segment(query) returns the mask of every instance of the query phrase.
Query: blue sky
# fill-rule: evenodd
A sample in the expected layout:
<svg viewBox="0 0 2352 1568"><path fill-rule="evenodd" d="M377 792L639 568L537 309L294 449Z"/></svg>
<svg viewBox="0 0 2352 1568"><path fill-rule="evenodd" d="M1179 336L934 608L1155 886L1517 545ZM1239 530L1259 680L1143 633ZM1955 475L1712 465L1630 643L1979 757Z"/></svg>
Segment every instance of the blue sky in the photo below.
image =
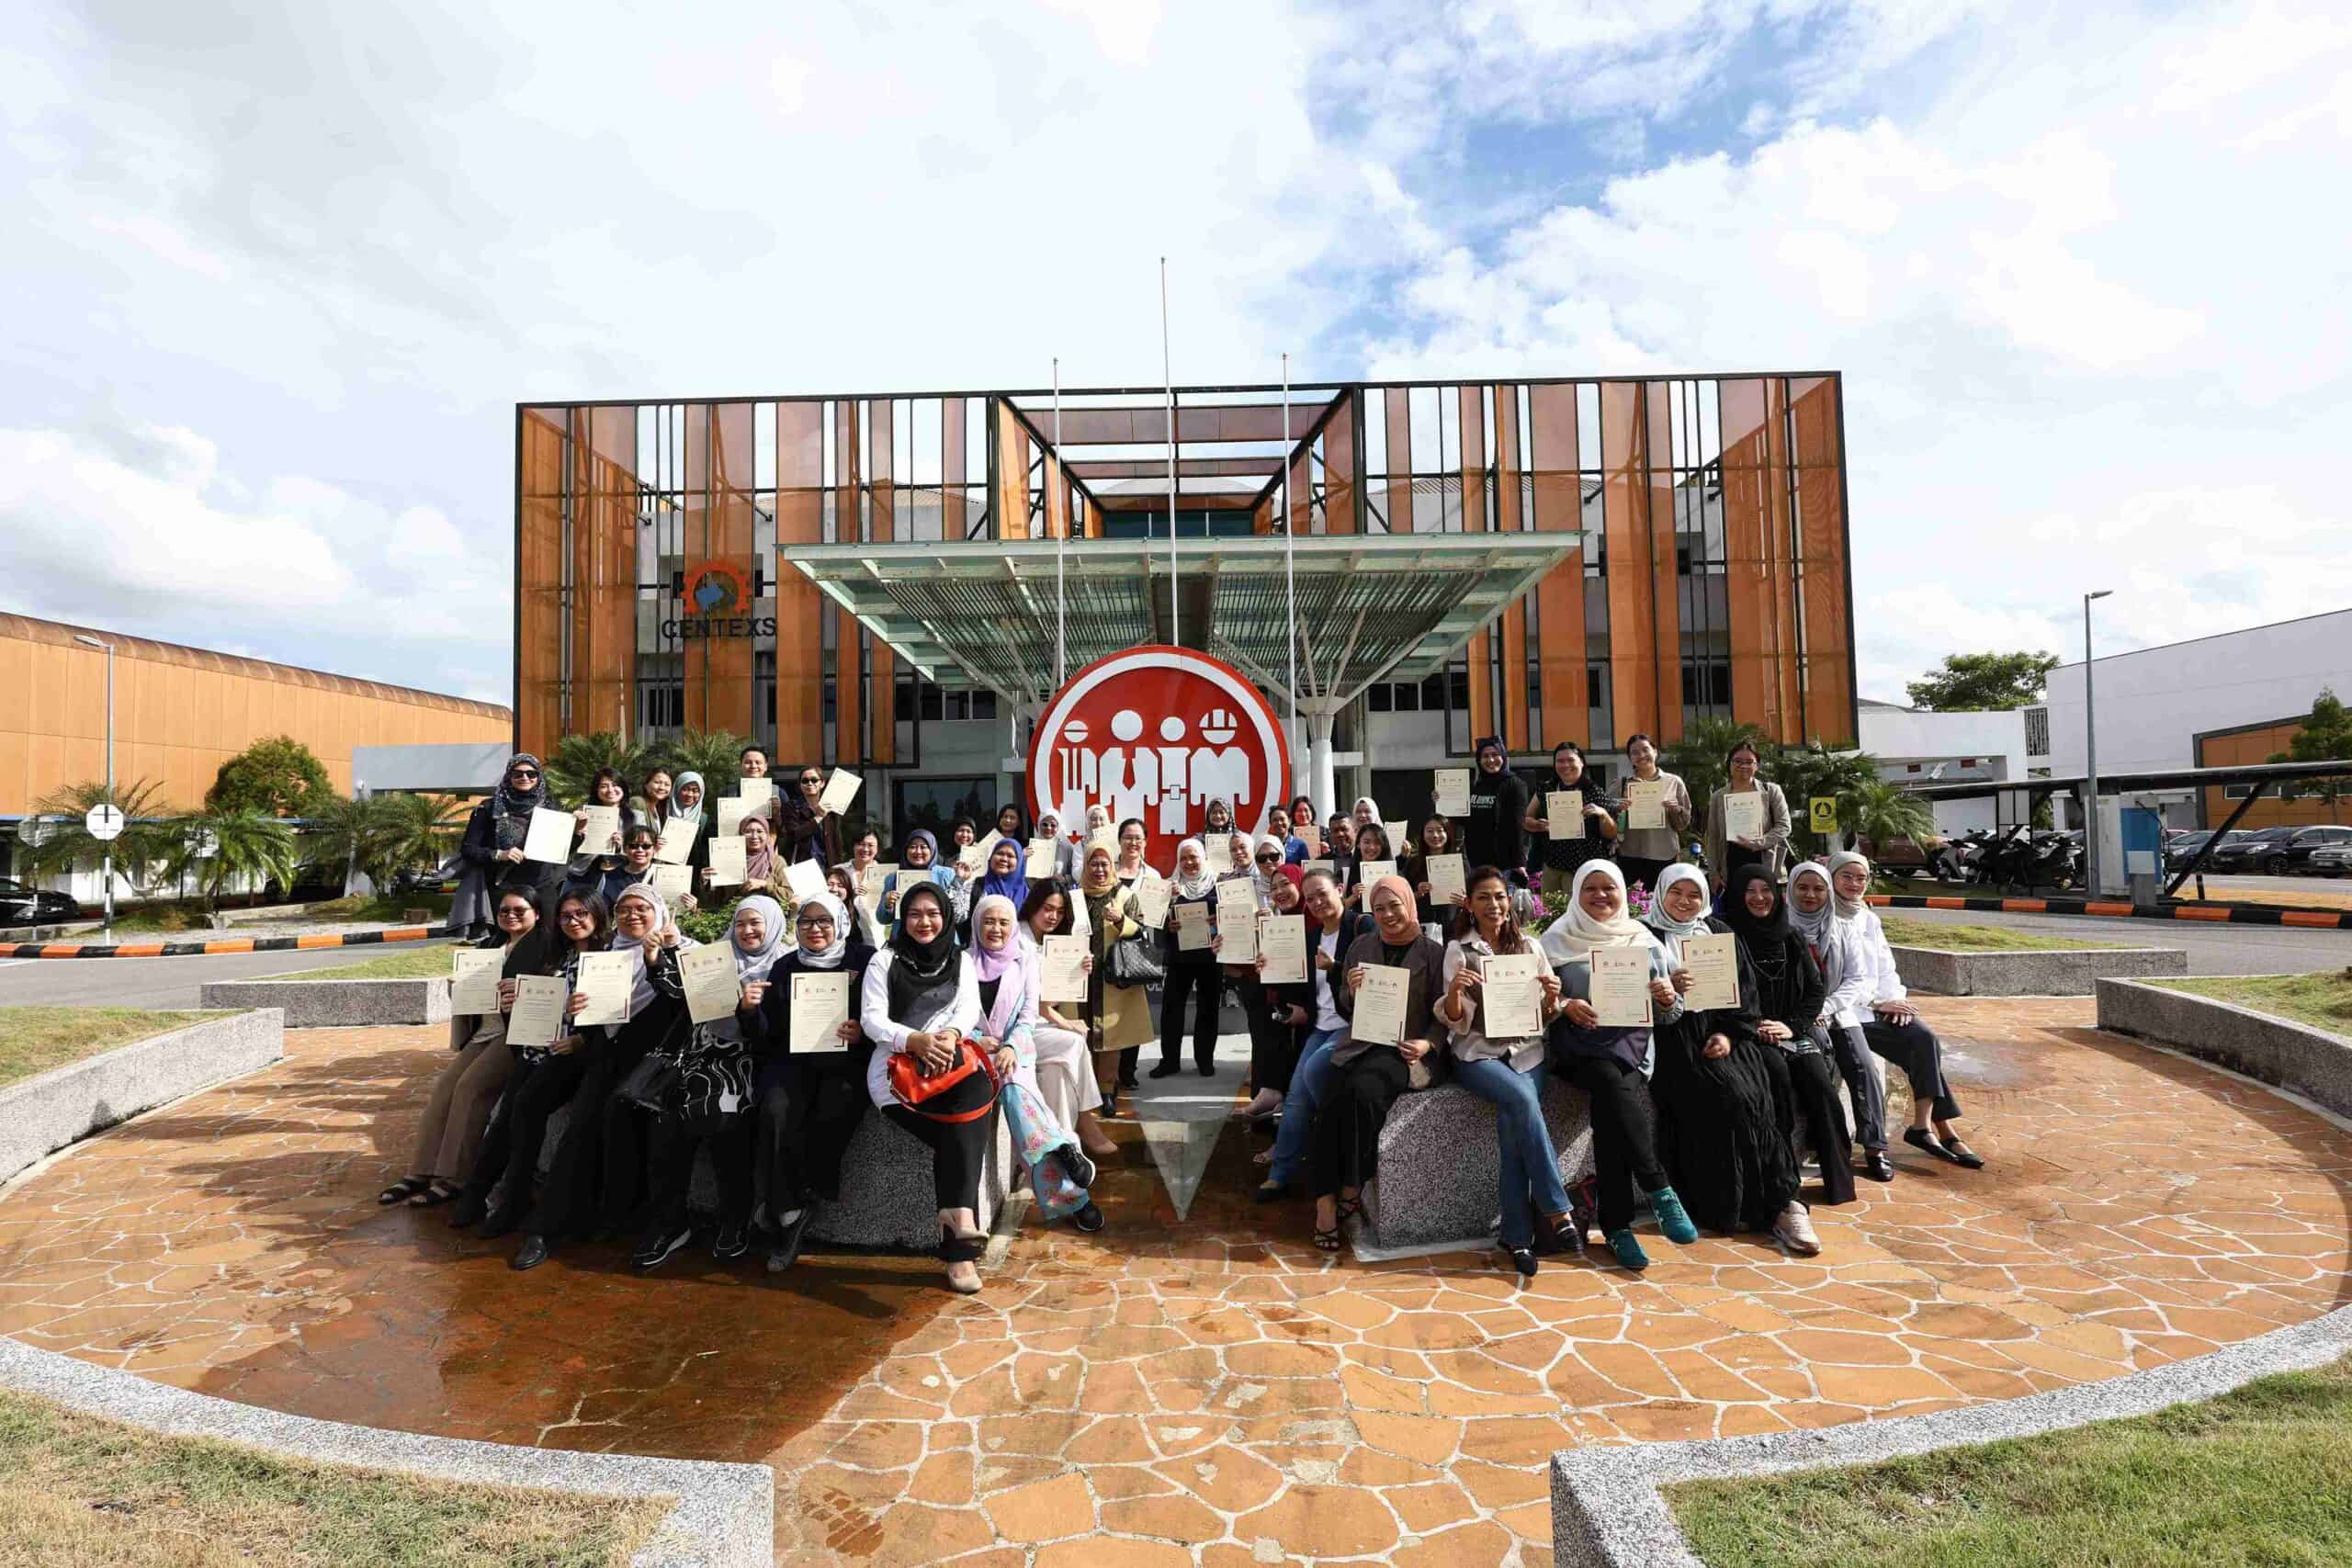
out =
<svg viewBox="0 0 2352 1568"><path fill-rule="evenodd" d="M2100 623L2119 649L2352 604L2342 486L2321 466L2346 416L2348 219L2323 195L2352 175L2352 20L2328 5L2040 6L1938 0L1287 5L1069 0L1023 7L711 5L663 14L615 6L247 6L231 29L183 8L34 2L0 43L13 92L0 102L0 266L14 309L0 325L0 606L500 700L508 694L511 404L524 399L1043 383L1057 353L1067 385L1158 379L1157 256L1170 256L1178 379L1294 378L1826 367L1846 372L1863 691L1888 698L1945 652L1992 647L2072 649L2079 591L2112 586Z"/></svg>

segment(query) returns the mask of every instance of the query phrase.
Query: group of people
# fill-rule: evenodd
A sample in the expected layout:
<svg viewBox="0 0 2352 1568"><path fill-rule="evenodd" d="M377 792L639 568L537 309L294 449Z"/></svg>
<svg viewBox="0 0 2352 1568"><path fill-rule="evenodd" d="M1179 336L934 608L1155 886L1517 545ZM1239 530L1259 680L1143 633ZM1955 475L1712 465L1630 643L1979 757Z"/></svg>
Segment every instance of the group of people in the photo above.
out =
<svg viewBox="0 0 2352 1568"><path fill-rule="evenodd" d="M741 993L733 1016L696 1023L684 1004L683 934L648 873L665 828L708 808L699 774L654 773L636 793L608 771L591 781L591 802L620 808L620 840L547 867L519 852L533 811L549 807L538 760L520 754L469 824L458 919L503 952L500 1013L458 1019L406 1176L381 1201L453 1205L452 1224L522 1236L513 1266L529 1269L567 1239L635 1234L637 1267L654 1269L689 1242L688 1197L697 1153L707 1149L718 1192L714 1255L729 1259L763 1240L773 1269L791 1268L814 1204L840 1195L844 1152L870 1106L932 1149L941 1255L953 1290L978 1290L978 1182L1000 1112L1041 1210L1089 1232L1104 1224L1090 1191L1145 1045L1159 1037L1155 1078L1183 1071L1215 1075L1219 1011L1230 994L1249 1023L1249 1119L1276 1129L1261 1201L1308 1187L1316 1247L1333 1253L1375 1174L1380 1131L1400 1096L1450 1079L1498 1107L1499 1242L1523 1275L1546 1250L1583 1251L1594 1225L1620 1265L1647 1266L1634 1227L1639 1193L1668 1240L1687 1244L1699 1229L1769 1233L1798 1254L1820 1250L1798 1178L1808 1141L1829 1205L1853 1199L1855 1142L1870 1178L1893 1179L1876 1055L1899 1066L1913 1092L1906 1144L1961 1167L1984 1163L1959 1137L1939 1043L1906 1001L1855 854L1787 872L1789 810L1747 746L1734 750L1702 829L1710 873L1683 860L1690 796L1639 736L1626 747L1634 778L1659 781L1664 827L1634 828L1570 743L1554 751L1555 783L1539 794L1510 772L1499 741L1482 741L1464 818L1430 814L1397 845L1372 799L1324 818L1306 796L1272 810L1260 837L1237 832L1229 802L1208 802L1204 829L1155 868L1141 820L1071 825L1005 807L986 856L967 855L978 824L908 833L884 873L879 836L822 810L823 773L810 766L743 822L744 886L714 887L706 855L689 855L694 887L736 900L727 932ZM626 1023L571 1027L547 1046L508 1048L503 1025L522 975L576 976L582 954L628 953L633 989ZM1302 917L1307 977L1268 983L1264 960L1227 962L1219 921L1239 905L1255 919ZM1563 1182L1541 1101L1549 1077L1589 1096L1596 1176L1572 1193ZM1651 1021L1603 1024L1592 1003L1592 954L1616 947L1646 955ZM794 976L837 973L848 980L837 1048L794 1050ZM1684 942L1712 933L1736 937L1739 1005L1688 1008ZM1490 1030L1481 990L1497 958L1533 959L1540 1001L1510 1033ZM1083 997L1047 998L1040 976L1046 939L1084 937ZM1373 969L1401 971L1400 1003L1377 1039L1354 1025ZM1552 790L1580 791L1583 832L1554 838L1545 816ZM1441 901L1430 874L1438 855L1464 856L1464 890ZM786 868L805 860L823 868L826 892L795 899ZM1761 796L1730 834L1725 795ZM1053 868L1033 874L1032 839L1053 842ZM1542 919L1529 884L1565 905ZM764 775L765 754L750 749L743 775Z"/></svg>

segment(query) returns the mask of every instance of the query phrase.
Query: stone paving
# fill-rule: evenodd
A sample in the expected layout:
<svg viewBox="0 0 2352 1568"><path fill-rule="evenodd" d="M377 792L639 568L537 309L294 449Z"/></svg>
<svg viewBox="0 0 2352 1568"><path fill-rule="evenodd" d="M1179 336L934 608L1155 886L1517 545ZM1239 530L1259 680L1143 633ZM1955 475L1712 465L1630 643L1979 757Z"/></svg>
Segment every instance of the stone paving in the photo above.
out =
<svg viewBox="0 0 2352 1568"><path fill-rule="evenodd" d="M164 1381L304 1414L506 1441L765 1461L777 1468L779 1561L978 1564L1538 1562L1549 1553L1544 1461L1556 1447L1788 1429L1936 1409L2116 1376L2316 1315L2348 1298L2352 1134L2247 1083L2091 1031L2089 1001L1927 1000L1989 1171L1966 1174L1902 1152L1898 1181L1816 1216L1825 1256L1800 1261L1745 1237L1676 1248L1653 1236L1647 1275L1552 1260L1523 1288L1495 1254L1464 1252L1366 1266L1314 1252L1305 1207L1255 1208L1247 1135L1221 1136L1182 1221L1131 1124L1114 1124L1126 1151L1098 1189L1112 1226L1097 1238L1030 1221L979 1298L947 1297L928 1260L820 1254L784 1279L690 1252L652 1280L629 1278L616 1247L579 1247L517 1277L496 1247L371 1200L397 1166L441 1032L424 1029L289 1032L285 1064L98 1138L0 1196L0 1331Z"/></svg>

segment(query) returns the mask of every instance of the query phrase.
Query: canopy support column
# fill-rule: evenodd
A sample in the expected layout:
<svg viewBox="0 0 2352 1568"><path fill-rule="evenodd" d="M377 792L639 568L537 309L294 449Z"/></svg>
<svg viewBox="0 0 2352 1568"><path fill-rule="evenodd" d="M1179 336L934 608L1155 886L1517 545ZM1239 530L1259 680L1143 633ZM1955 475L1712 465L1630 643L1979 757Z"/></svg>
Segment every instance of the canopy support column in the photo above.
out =
<svg viewBox="0 0 2352 1568"><path fill-rule="evenodd" d="M1340 809L1335 798L1334 731L1337 705L1326 700L1313 700L1301 703L1300 709L1307 726L1309 750L1304 787L1295 786L1294 793L1306 793L1313 798L1318 810L1328 813Z"/></svg>

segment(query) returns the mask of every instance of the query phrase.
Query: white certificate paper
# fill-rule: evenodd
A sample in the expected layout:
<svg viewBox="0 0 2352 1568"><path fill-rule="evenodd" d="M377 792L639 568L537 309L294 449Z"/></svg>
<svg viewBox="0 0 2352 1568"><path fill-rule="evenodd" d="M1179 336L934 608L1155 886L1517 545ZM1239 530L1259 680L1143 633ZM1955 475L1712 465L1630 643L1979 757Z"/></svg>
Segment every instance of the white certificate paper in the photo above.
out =
<svg viewBox="0 0 2352 1568"><path fill-rule="evenodd" d="M787 863L786 869L787 886L796 902L803 902L826 893L826 880L823 868L814 862L796 861Z"/></svg>
<svg viewBox="0 0 2352 1568"><path fill-rule="evenodd" d="M1043 956L1040 970L1041 1000L1051 1001L1081 1001L1086 998L1087 981L1084 966L1089 943L1085 937L1053 935L1043 938Z"/></svg>
<svg viewBox="0 0 2352 1568"><path fill-rule="evenodd" d="M1358 863L1358 877L1360 886L1368 887L1383 876L1398 874L1398 863L1392 859L1362 862Z"/></svg>
<svg viewBox="0 0 2352 1568"><path fill-rule="evenodd" d="M523 976L517 977L515 1000L508 1015L506 1043L514 1048L549 1046L561 1032L569 989L561 976Z"/></svg>
<svg viewBox="0 0 2352 1568"><path fill-rule="evenodd" d="M1260 974L1266 984L1303 984L1307 977L1305 917L1298 915L1272 915L1263 921L1260 929L1260 953L1266 962Z"/></svg>
<svg viewBox="0 0 2352 1568"><path fill-rule="evenodd" d="M617 853L620 847L620 818L618 807L592 805L583 808L584 814L580 826L580 853L601 855Z"/></svg>
<svg viewBox="0 0 2352 1568"><path fill-rule="evenodd" d="M1767 814L1764 796L1760 790L1724 794L1725 834L1728 839L1758 838L1764 833Z"/></svg>
<svg viewBox="0 0 2352 1568"><path fill-rule="evenodd" d="M673 816L662 826L655 853L657 862L672 864L684 865L689 858L692 847L700 829L698 822Z"/></svg>
<svg viewBox="0 0 2352 1568"><path fill-rule="evenodd" d="M453 969L450 997L451 1013L460 1016L482 1016L499 1012L498 986L506 952L502 948L460 948L453 950Z"/></svg>
<svg viewBox="0 0 2352 1568"><path fill-rule="evenodd" d="M1256 920L1258 908L1253 881L1245 877L1236 877L1218 883L1216 892L1216 923L1219 941L1219 962L1230 964L1254 964L1258 953Z"/></svg>
<svg viewBox="0 0 2352 1568"><path fill-rule="evenodd" d="M1038 838L1028 840L1024 852L1024 875L1029 878L1050 878L1055 875L1057 847L1056 840L1049 838Z"/></svg>
<svg viewBox="0 0 2352 1568"><path fill-rule="evenodd" d="M791 975L790 1052L794 1055L844 1054L849 1047L840 1035L840 1028L848 1019L850 976L844 972L801 972Z"/></svg>
<svg viewBox="0 0 2352 1568"><path fill-rule="evenodd" d="M714 886L739 886L744 882L746 874L746 851L744 839L739 835L713 837L708 842L708 867Z"/></svg>
<svg viewBox="0 0 2352 1568"><path fill-rule="evenodd" d="M696 1023L715 1022L736 1013L741 996L731 943L715 942L680 950L679 962L690 1019Z"/></svg>
<svg viewBox="0 0 2352 1568"><path fill-rule="evenodd" d="M1434 769L1434 808L1437 815L1450 817L1465 816L1469 810L1470 770L1463 768Z"/></svg>
<svg viewBox="0 0 2352 1568"><path fill-rule="evenodd" d="M578 965L576 989L588 999L586 1008L573 1019L575 1026L603 1025L616 1026L628 1021L634 978L639 957L626 951L582 953Z"/></svg>
<svg viewBox="0 0 2352 1568"><path fill-rule="evenodd" d="M1206 951L1211 943L1211 909L1206 902L1192 902L1173 906L1173 916L1180 951Z"/></svg>
<svg viewBox="0 0 2352 1568"><path fill-rule="evenodd" d="M1648 950L1645 946L1597 949L1590 953L1590 993L1587 999L1596 1011L1598 1025L1605 1027L1645 1027L1652 1023L1651 997L1648 987L1651 976Z"/></svg>
<svg viewBox="0 0 2352 1568"><path fill-rule="evenodd" d="M1533 954L1496 954L1485 959L1482 983L1477 993L1483 1017L1483 1032L1492 1040L1522 1040L1542 1034L1540 975L1544 960Z"/></svg>
<svg viewBox="0 0 2352 1568"><path fill-rule="evenodd" d="M1107 827L1095 829L1089 834L1086 843L1086 851L1089 855L1098 847L1110 852L1115 864L1119 850L1116 829Z"/></svg>
<svg viewBox="0 0 2352 1568"><path fill-rule="evenodd" d="M767 816L775 795L775 779L766 775L742 777L739 780L737 792L752 814Z"/></svg>
<svg viewBox="0 0 2352 1568"><path fill-rule="evenodd" d="M1355 988L1352 1007L1351 1039L1383 1044L1396 1045L1403 1037L1410 976L1406 969L1376 964L1366 966L1363 983Z"/></svg>
<svg viewBox="0 0 2352 1568"><path fill-rule="evenodd" d="M1384 823L1384 831L1391 855L1401 855L1411 844L1408 823L1399 821Z"/></svg>
<svg viewBox="0 0 2352 1568"><path fill-rule="evenodd" d="M1545 798L1548 838L1553 840L1580 840L1586 836L1583 810L1584 799L1581 790L1556 790L1548 792Z"/></svg>
<svg viewBox="0 0 2352 1568"><path fill-rule="evenodd" d="M827 813L842 812L853 802L862 787L862 776L846 770L836 768L830 775L820 794L819 804L821 810Z"/></svg>
<svg viewBox="0 0 2352 1568"><path fill-rule="evenodd" d="M898 863L870 863L859 875L858 896L862 898L869 898L878 902L889 877L894 876L899 868Z"/></svg>
<svg viewBox="0 0 2352 1568"><path fill-rule="evenodd" d="M1455 853L1430 856L1428 865L1431 901L1442 910L1450 908L1453 899L1466 893L1464 855Z"/></svg>
<svg viewBox="0 0 2352 1568"><path fill-rule="evenodd" d="M752 803L740 796L729 795L720 798L717 804L716 836L740 836L741 821L748 815L758 815Z"/></svg>
<svg viewBox="0 0 2352 1568"><path fill-rule="evenodd" d="M569 813L540 807L533 809L523 849L526 861L554 864L567 863L571 858L575 820Z"/></svg>
<svg viewBox="0 0 2352 1568"><path fill-rule="evenodd" d="M1155 931L1166 928L1172 897L1172 887L1167 880L1156 874L1138 877L1133 887L1136 918L1146 930Z"/></svg>
<svg viewBox="0 0 2352 1568"><path fill-rule="evenodd" d="M1714 933L1686 939L1681 944L1681 963L1691 977L1691 986L1682 998L1685 1008L1695 1010L1735 1010L1741 1006L1737 965L1737 938L1731 933Z"/></svg>
<svg viewBox="0 0 2352 1568"><path fill-rule="evenodd" d="M649 868L648 882L675 911L679 900L691 893L691 871L684 865L657 862Z"/></svg>
<svg viewBox="0 0 2352 1568"><path fill-rule="evenodd" d="M986 871L988 860L993 846L985 840L959 848L956 854L956 869L968 879L979 876Z"/></svg>
<svg viewBox="0 0 2352 1568"><path fill-rule="evenodd" d="M1627 781L1623 793L1629 829L1660 829L1666 827L1664 813L1667 787L1664 779L1645 781L1636 779Z"/></svg>

